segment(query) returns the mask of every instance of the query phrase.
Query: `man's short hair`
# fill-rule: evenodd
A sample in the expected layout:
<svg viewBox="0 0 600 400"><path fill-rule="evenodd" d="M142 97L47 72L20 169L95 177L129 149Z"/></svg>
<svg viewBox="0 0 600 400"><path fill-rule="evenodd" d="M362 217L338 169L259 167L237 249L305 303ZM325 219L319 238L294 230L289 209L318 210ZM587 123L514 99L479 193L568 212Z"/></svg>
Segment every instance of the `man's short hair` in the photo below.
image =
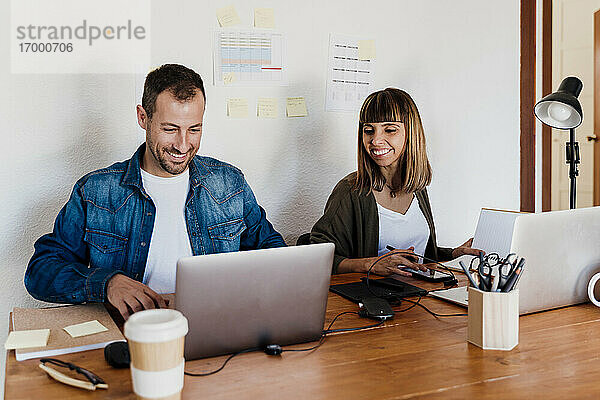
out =
<svg viewBox="0 0 600 400"><path fill-rule="evenodd" d="M142 106L146 112L148 119L151 119L155 110L156 100L159 94L166 90L170 91L177 100L182 102L191 100L197 94L198 89L206 100L202 78L196 72L182 65L176 64L165 64L150 72L145 79L144 90L142 98Z"/></svg>

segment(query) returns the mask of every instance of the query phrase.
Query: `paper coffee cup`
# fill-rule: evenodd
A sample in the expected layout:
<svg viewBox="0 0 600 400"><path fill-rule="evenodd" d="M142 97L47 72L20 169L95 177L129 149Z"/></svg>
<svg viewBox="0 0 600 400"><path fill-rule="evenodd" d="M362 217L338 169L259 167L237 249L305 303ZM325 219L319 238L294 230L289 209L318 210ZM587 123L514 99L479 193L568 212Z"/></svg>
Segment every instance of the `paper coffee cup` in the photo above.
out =
<svg viewBox="0 0 600 400"><path fill-rule="evenodd" d="M158 399L165 400L180 399L184 380L184 338L188 331L188 321L179 311L168 309L154 309L137 312L129 317L124 326L124 334L128 341L131 360L130 367L134 392L139 400L152 399Z"/></svg>

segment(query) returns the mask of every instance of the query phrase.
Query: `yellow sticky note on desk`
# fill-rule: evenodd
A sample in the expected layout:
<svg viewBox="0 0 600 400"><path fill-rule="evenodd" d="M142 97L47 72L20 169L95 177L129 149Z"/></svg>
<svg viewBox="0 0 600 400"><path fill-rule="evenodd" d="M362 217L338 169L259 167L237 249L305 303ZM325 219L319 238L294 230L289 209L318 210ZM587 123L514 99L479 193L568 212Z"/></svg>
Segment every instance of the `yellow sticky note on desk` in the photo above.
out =
<svg viewBox="0 0 600 400"><path fill-rule="evenodd" d="M5 343L5 350L30 348L37 347L43 347L47 346L47 342L50 334L50 329L41 329L37 330L11 331Z"/></svg>
<svg viewBox="0 0 600 400"><path fill-rule="evenodd" d="M375 59L376 57L375 44L375 40L358 40L358 56L359 60L368 60Z"/></svg>
<svg viewBox="0 0 600 400"><path fill-rule="evenodd" d="M222 27L227 27L237 25L241 23L241 21L233 5L217 9L216 13L219 24Z"/></svg>
<svg viewBox="0 0 600 400"><path fill-rule="evenodd" d="M90 335L97 333L103 332L109 330L104 326L97 320L92 320L94 321L90 321L78 324L68 326L63 328L72 337L78 337Z"/></svg>
<svg viewBox="0 0 600 400"><path fill-rule="evenodd" d="M288 97L286 104L286 112L288 117L302 117L308 115L307 110L306 102L304 97Z"/></svg>
<svg viewBox="0 0 600 400"><path fill-rule="evenodd" d="M246 98L229 98L227 101L227 116L234 118L244 118L248 117L248 102Z"/></svg>
<svg viewBox="0 0 600 400"><path fill-rule="evenodd" d="M258 98L257 107L257 113L258 117L263 118L277 118L277 98Z"/></svg>
<svg viewBox="0 0 600 400"><path fill-rule="evenodd" d="M254 14L254 26L258 28L275 28L274 10L271 8L256 8Z"/></svg>

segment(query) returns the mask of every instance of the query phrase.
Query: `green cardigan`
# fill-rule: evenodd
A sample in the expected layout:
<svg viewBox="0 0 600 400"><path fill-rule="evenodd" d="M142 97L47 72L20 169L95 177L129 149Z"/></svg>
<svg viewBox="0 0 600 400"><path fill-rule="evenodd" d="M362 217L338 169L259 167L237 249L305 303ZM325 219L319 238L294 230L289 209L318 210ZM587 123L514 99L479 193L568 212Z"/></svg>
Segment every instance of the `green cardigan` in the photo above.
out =
<svg viewBox="0 0 600 400"><path fill-rule="evenodd" d="M337 273L339 263L347 258L364 258L377 256L379 237L379 220L376 200L372 192L367 195L352 188L356 178L356 171L342 179L334 188L326 204L324 214L316 223L311 232L310 239L311 243L319 243L330 242L335 244L335 252L332 272ZM426 257L439 261L446 261L452 258L452 249L437 246L434 222L426 189L414 193L429 227L430 234L425 253Z"/></svg>

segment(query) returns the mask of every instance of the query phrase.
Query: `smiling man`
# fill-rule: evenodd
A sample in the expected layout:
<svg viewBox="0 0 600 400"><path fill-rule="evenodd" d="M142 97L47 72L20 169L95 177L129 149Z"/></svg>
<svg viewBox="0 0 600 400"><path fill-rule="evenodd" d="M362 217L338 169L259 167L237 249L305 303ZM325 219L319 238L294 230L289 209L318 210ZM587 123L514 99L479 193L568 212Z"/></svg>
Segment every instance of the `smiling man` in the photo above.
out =
<svg viewBox="0 0 600 400"><path fill-rule="evenodd" d="M52 233L42 236L35 244L35 251L29 263L24 279L26 288L33 297L44 301L61 303L108 302L118 309L125 320L131 313L144 309L166 307L165 300L158 294L175 292L176 262L181 257L195 255L285 246L285 242L266 218L265 212L258 204L241 171L232 165L207 157L195 156L200 145L205 104L205 92L201 77L192 70L181 65L167 64L149 73L145 82L142 104L136 107L139 126L146 131L146 142L140 146L131 159L88 174L77 182L68 201L57 216Z"/></svg>

